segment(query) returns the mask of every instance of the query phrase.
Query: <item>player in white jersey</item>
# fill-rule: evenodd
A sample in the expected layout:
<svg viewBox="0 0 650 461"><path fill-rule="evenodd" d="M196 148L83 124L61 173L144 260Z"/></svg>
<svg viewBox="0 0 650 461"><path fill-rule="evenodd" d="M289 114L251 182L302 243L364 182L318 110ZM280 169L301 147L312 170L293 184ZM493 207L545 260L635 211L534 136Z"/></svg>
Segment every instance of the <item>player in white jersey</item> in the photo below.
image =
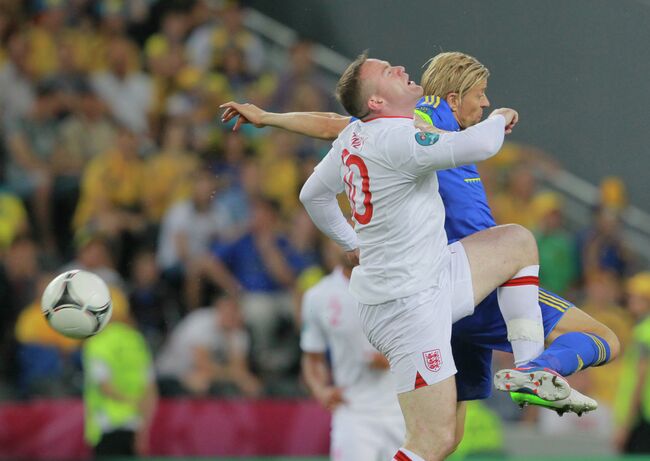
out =
<svg viewBox="0 0 650 461"><path fill-rule="evenodd" d="M303 376L312 393L321 404L332 411L331 443L330 456L333 461L382 461L390 458L400 446L405 434L404 422L394 390L394 386L387 359L370 345L363 332L357 311L357 303L348 290L352 266L346 263L341 250L335 244L331 244L327 251L339 256L340 265L304 294L302 305L303 321L300 344L303 352L302 362ZM329 350L330 363L328 367L326 355Z"/></svg>
<svg viewBox="0 0 650 461"><path fill-rule="evenodd" d="M388 358L396 378L398 395L407 428L406 442L396 455L397 459L442 460L453 448L455 436L455 368L450 346L452 307L462 310L461 316L471 313L475 304L521 269L538 263L534 238L519 226L502 226L480 232L447 247L443 226L444 210L437 189L435 170L476 162L494 155L502 145L504 132L509 132L517 121L517 113L510 109L498 109L485 121L462 132L439 135L417 131L412 125L412 111L423 89L411 81L403 68L362 55L351 64L339 81L338 95L349 113L362 120L350 124L339 136L328 154L302 188L300 198L317 226L353 256L360 255L360 264L352 273L350 289L357 299L364 330L371 343ZM342 191L344 183L353 209L355 230L349 226L338 207L335 195ZM531 303L537 303L537 292Z"/></svg>

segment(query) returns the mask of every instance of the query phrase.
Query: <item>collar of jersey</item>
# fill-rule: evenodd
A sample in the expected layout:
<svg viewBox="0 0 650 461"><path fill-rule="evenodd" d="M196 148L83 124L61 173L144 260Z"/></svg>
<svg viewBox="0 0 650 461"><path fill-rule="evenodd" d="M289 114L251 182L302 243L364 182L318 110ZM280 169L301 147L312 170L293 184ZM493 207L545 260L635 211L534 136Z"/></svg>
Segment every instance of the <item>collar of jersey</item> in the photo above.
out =
<svg viewBox="0 0 650 461"><path fill-rule="evenodd" d="M413 120L413 116L377 116L379 117L374 117L370 119L361 122L366 123L379 119L406 119Z"/></svg>

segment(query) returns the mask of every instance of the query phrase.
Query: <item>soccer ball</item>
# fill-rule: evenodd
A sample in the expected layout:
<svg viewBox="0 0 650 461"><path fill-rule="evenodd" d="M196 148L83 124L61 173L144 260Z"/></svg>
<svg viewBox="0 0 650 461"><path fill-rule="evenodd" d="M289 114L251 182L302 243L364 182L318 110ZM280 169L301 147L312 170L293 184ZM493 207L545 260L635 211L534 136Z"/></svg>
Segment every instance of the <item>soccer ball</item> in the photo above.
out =
<svg viewBox="0 0 650 461"><path fill-rule="evenodd" d="M70 338L83 339L98 333L104 328L110 319L112 311L112 305L109 289L103 280L95 274L81 270L73 270L62 273L52 280L45 289L41 301L42 311L50 326L58 332Z"/></svg>

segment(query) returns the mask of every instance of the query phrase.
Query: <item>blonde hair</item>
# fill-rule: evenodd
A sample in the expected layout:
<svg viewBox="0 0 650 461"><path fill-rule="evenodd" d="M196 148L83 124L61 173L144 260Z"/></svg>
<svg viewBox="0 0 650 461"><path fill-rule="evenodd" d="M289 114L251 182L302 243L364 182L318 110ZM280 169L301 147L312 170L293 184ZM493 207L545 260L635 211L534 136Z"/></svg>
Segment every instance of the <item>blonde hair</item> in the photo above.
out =
<svg viewBox="0 0 650 461"><path fill-rule="evenodd" d="M460 101L465 93L473 88L482 81L487 79L490 74L489 70L475 58L464 53L458 52L445 52L437 55L430 59L425 65L427 66L423 74L421 84L424 90L424 95L434 95L445 99L449 93L458 93Z"/></svg>

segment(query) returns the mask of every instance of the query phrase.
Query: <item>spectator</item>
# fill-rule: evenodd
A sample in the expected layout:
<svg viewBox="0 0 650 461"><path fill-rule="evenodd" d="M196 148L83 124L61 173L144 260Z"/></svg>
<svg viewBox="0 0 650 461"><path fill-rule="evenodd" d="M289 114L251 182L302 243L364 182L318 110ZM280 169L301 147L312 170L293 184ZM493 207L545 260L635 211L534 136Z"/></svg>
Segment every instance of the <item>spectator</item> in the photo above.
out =
<svg viewBox="0 0 650 461"><path fill-rule="evenodd" d="M537 219L537 225L534 233L537 241L540 261L540 284L550 291L566 296L567 290L577 281L577 266L575 258L575 248L573 240L565 230L563 219L561 198L556 194L551 192L546 192L537 195L533 200L533 206Z"/></svg>
<svg viewBox="0 0 650 461"><path fill-rule="evenodd" d="M111 294L113 305L112 319L101 333L88 339L84 343L82 352L84 372L85 440L92 448L96 457L111 456L143 456L148 453L149 433L157 401L157 389L152 359L143 336L134 327L129 311L128 302L122 292L113 287Z"/></svg>
<svg viewBox="0 0 650 461"><path fill-rule="evenodd" d="M177 300L167 285L161 278L159 269L156 263L155 254L147 250L142 250L134 256L130 280L129 300L134 319L137 323L138 329L142 332L153 351L157 351L168 331L170 325L176 323L180 314L178 309Z"/></svg>
<svg viewBox="0 0 650 461"><path fill-rule="evenodd" d="M630 278L627 284L628 308L635 316L638 323L634 329L632 342L625 352L623 358L623 375L618 388L616 415L616 422L618 427L615 440L618 447L624 454L650 454L650 392L648 387L650 368L648 361L650 353L650 272L642 272Z"/></svg>
<svg viewBox="0 0 650 461"><path fill-rule="evenodd" d="M59 0L41 0L36 2L32 2L36 5L36 13L33 17L33 24L28 28L27 35L30 45L29 63L31 68L35 71L37 78L41 79L47 76L50 76L59 70L59 64L57 49L63 37L71 32L66 27L66 9L63 1Z"/></svg>
<svg viewBox="0 0 650 461"><path fill-rule="evenodd" d="M36 290L37 282L41 270L38 258L39 248L35 241L27 236L22 236L15 239L9 247L3 259L4 288L2 289L3 293L3 312L12 312L11 319L15 321L15 314L30 302L32 301L33 294Z"/></svg>
<svg viewBox="0 0 650 461"><path fill-rule="evenodd" d="M536 188L536 181L529 167L525 166L519 166L509 171L507 190L496 195L493 202L493 208L495 219L497 224L516 223L533 230L535 226L536 222L532 204Z"/></svg>
<svg viewBox="0 0 650 461"><path fill-rule="evenodd" d="M578 244L580 252L582 273L587 273L593 270L607 270L615 272L619 276L623 276L631 270L634 263L633 258L623 239L620 213L616 208L600 207L595 210L593 225L578 237Z"/></svg>
<svg viewBox="0 0 650 461"><path fill-rule="evenodd" d="M153 223L159 223L168 209L178 201L188 198L191 194L193 177L195 172L199 167L199 161L198 156L188 150L189 127L184 121L177 119L169 119L165 126L161 151L148 158L145 164L143 184L143 202L149 220Z"/></svg>
<svg viewBox="0 0 650 461"><path fill-rule="evenodd" d="M253 203L249 231L236 241L223 245L215 244L213 264L222 262L242 287L242 305L245 323L250 327L252 332L254 365L265 371L280 370L289 364L292 357L277 351L278 329L286 322L292 322L292 302L291 293L299 267L292 267L292 262L299 261L289 241L280 228L279 203L265 198L257 198ZM213 279L214 284L219 281Z"/></svg>
<svg viewBox="0 0 650 461"><path fill-rule="evenodd" d="M102 234L119 245L120 254L116 262L119 272L126 273L125 264L129 254L147 234L149 224L143 209L142 199L144 164L139 155L139 143L136 133L126 126L120 126L115 144L112 148L90 161L82 177L80 198L73 221L74 228L77 232L81 231Z"/></svg>
<svg viewBox="0 0 650 461"><path fill-rule="evenodd" d="M38 277L36 296L20 313L17 319L15 327L15 335L18 345L18 355L20 371L19 381L22 393L27 396L40 395L50 396L67 395L74 389L65 383L66 371L72 370L74 361L73 352L80 347L81 342L64 336L52 329L43 315L41 307L41 296L46 286L55 276L51 273L43 273Z"/></svg>
<svg viewBox="0 0 650 461"><path fill-rule="evenodd" d="M22 202L19 197L6 190L0 189L0 256L3 256L16 237L28 235L30 229L27 214Z"/></svg>
<svg viewBox="0 0 650 461"><path fill-rule="evenodd" d="M260 189L262 194L279 202L284 215L290 215L297 206L298 202L297 198L300 186L299 181L299 170L296 153L297 147L297 136L284 130L273 130L260 148L259 152L258 163L260 170L264 172L261 178Z"/></svg>
<svg viewBox="0 0 650 461"><path fill-rule="evenodd" d="M313 102L318 101L318 105L308 109L311 111L316 110L315 107L321 107L325 110L332 105L332 101L327 101L327 97L331 92L327 89L330 87L323 77L318 71L313 58L313 47L311 42L303 40L295 43L290 50L289 62L284 72L280 75L277 89L273 98L272 106L280 111L287 111L302 110L291 105L301 102L296 96L300 88L309 87L313 89L316 93L312 98Z"/></svg>
<svg viewBox="0 0 650 461"><path fill-rule="evenodd" d="M609 327L616 335L620 342L622 351L630 343L634 321L629 312L620 305L621 293L620 281L616 275L611 272L603 271L595 271L586 275L585 286L586 297L580 307L586 313ZM589 368L586 372L592 385L590 395L598 401L601 406L607 406L610 410L613 406L617 384L621 378L622 366L622 361L615 361L604 367Z"/></svg>
<svg viewBox="0 0 650 461"><path fill-rule="evenodd" d="M0 113L3 131L7 126L14 126L16 121L27 116L34 103L36 96L35 90L36 80L35 72L30 65L28 58L30 51L30 45L24 32L17 31L10 34L6 41L6 49L7 55L4 64L0 70Z"/></svg>
<svg viewBox="0 0 650 461"><path fill-rule="evenodd" d="M9 188L24 199L31 199L38 233L48 252L54 254L56 247L52 226L51 205L53 186L53 171L50 163L52 158L57 156L56 151L61 148L59 115L62 108L61 103L60 92L53 81L44 81L37 87L37 96L29 115L18 120L8 131L9 160L7 167L7 183Z"/></svg>
<svg viewBox="0 0 650 461"><path fill-rule="evenodd" d="M76 258L59 270L63 272L70 270L77 269L85 270L94 273L104 280L107 284L123 289L125 286L125 282L115 268L115 263L113 255L115 253L109 240L99 233L94 234L90 233L80 232L76 238Z"/></svg>
<svg viewBox="0 0 650 461"><path fill-rule="evenodd" d="M187 315L173 330L158 358L157 365L161 380L161 388L172 394L182 392L194 395L219 394L242 394L248 396L258 396L261 390L261 383L250 371L247 360L249 349L249 337L243 326L239 306L233 298L225 297L216 297L213 302L212 306L196 310Z"/></svg>
<svg viewBox="0 0 650 461"><path fill-rule="evenodd" d="M0 361L0 375L10 378L15 377L15 364L12 359L15 355L14 331L17 317L21 310L32 301L37 290L37 284L40 273L40 266L37 258L39 249L35 242L26 236L20 236L13 241L7 250L0 266L0 299L2 299L2 305L0 309L0 356L9 359Z"/></svg>
<svg viewBox="0 0 650 461"><path fill-rule="evenodd" d="M149 116L153 108L154 100L154 91L150 77L143 73L130 62L130 57L134 50L134 44L125 38L119 38L110 42L107 49L108 70L93 75L93 86L102 99L106 102L113 116L117 120L138 135L149 135Z"/></svg>
<svg viewBox="0 0 650 461"><path fill-rule="evenodd" d="M62 176L79 178L88 161L105 152L115 143L116 129L108 114L107 106L88 83L83 81L76 88L77 96L72 112L63 122L61 128L62 155L54 159L57 173Z"/></svg>
<svg viewBox="0 0 650 461"><path fill-rule="evenodd" d="M265 51L261 40L255 35L244 28L243 23L244 12L237 2L229 1L220 11L213 9L211 10L217 17L212 21L196 29L189 38L188 47L193 65L207 70L218 69L222 64L224 52L227 48L234 47L240 49L244 54L247 67L252 74L259 75L265 63Z"/></svg>
<svg viewBox="0 0 650 461"><path fill-rule="evenodd" d="M166 111L167 101L170 95L176 92L178 85L177 75L187 64L184 42L188 26L188 19L185 11L178 9L169 9L163 13L160 32L149 37L145 43L144 54L151 75L154 88L154 100L152 108L152 118L154 133L158 134L162 118Z"/></svg>
<svg viewBox="0 0 650 461"><path fill-rule="evenodd" d="M213 203L217 185L214 177L208 170L197 170L192 177L192 197L171 207L164 217L159 236L157 260L167 279L178 284L186 279L188 298L187 303L189 308L197 307L200 303L200 282L198 278L208 265L210 246L213 240L227 234L229 227L227 217L216 211ZM236 292L236 282L223 270L219 273L223 276L215 275L212 269L213 280L218 280L220 285L232 292Z"/></svg>

